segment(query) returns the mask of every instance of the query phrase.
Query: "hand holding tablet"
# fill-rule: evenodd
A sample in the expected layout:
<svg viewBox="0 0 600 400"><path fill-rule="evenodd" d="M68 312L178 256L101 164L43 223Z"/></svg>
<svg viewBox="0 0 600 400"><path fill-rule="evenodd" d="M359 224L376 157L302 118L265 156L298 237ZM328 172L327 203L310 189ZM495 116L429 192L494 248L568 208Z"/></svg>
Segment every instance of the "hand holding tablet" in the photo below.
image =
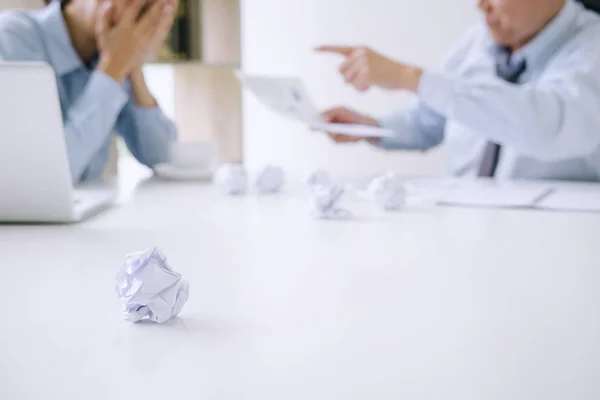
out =
<svg viewBox="0 0 600 400"><path fill-rule="evenodd" d="M303 84L299 79L291 78L278 78L274 77L245 75L238 71L236 75L244 87L250 91L257 99L277 113L304 123L311 129L330 133L335 139L335 135L342 135L359 139L388 137L395 136L392 130L379 127L376 121L370 118L353 112L347 109L334 109L326 112L323 116L312 103ZM349 118L340 118L346 114Z"/></svg>

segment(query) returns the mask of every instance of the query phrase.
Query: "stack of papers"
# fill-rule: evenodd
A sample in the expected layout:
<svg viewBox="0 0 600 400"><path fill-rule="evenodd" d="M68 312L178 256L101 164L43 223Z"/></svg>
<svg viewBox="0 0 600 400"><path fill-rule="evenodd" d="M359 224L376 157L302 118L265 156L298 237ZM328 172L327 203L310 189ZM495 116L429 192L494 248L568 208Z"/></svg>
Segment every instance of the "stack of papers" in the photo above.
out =
<svg viewBox="0 0 600 400"><path fill-rule="evenodd" d="M353 124L329 123L322 121L320 112L312 102L301 80L294 78L281 78L262 76L252 76L236 71L236 75L244 87L250 91L258 100L277 113L284 116L306 124L310 129L359 137L390 137L395 135L392 130L379 127Z"/></svg>
<svg viewBox="0 0 600 400"><path fill-rule="evenodd" d="M560 188L554 191L554 193L541 201L537 206L538 208L551 210L564 211L600 212L600 188L590 188L588 190L573 188Z"/></svg>
<svg viewBox="0 0 600 400"><path fill-rule="evenodd" d="M539 201L549 195L553 190L552 188L505 187L497 186L499 187L483 187L457 188L447 191L438 198L438 204L478 207L528 208L534 207Z"/></svg>
<svg viewBox="0 0 600 400"><path fill-rule="evenodd" d="M468 207L518 208L529 208L562 211L600 212L600 184L579 184L559 182L535 181L514 181L498 182L491 180L466 180L462 179L450 180L429 180L424 182L414 181L409 181L406 186L410 195L431 197L437 204Z"/></svg>

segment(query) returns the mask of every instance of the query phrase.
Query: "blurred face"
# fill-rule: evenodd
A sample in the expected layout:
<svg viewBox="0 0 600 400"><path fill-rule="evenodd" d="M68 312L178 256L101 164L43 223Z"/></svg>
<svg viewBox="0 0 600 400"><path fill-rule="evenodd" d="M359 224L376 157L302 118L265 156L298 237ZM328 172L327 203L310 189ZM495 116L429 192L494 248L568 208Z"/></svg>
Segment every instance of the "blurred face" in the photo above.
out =
<svg viewBox="0 0 600 400"><path fill-rule="evenodd" d="M478 6L483 13L490 32L493 38L498 44L509 47L514 49L524 45L546 26L549 21L561 10L565 0L478 0Z"/></svg>

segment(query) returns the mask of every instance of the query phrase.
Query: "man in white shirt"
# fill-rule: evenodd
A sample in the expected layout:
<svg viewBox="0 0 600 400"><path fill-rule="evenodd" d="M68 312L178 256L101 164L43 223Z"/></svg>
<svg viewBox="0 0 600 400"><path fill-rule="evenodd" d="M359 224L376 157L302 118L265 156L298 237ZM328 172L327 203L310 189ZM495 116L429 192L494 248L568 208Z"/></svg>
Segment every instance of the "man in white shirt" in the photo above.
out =
<svg viewBox="0 0 600 400"><path fill-rule="evenodd" d="M324 116L328 122L369 124L393 129L397 136L370 142L376 146L386 149L426 150L445 142L451 172L458 176L591 181L600 181L600 16L572 0L479 0L478 5L485 17L485 24L477 25L467 33L451 52L440 71L428 70L389 59L368 48L324 46L318 50L341 54L346 58L340 69L347 82L362 91L374 86L394 90L412 91L418 99L411 108L380 119L375 119L344 108L325 111ZM337 143L361 140L331 132L331 136Z"/></svg>

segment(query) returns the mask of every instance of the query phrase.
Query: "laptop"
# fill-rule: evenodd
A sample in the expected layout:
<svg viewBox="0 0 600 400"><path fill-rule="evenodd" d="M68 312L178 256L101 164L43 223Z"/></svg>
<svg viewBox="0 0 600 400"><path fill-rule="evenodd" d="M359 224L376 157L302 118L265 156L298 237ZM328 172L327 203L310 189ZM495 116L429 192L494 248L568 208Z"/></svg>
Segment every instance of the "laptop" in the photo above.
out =
<svg viewBox="0 0 600 400"><path fill-rule="evenodd" d="M116 198L116 189L106 185L90 185L80 188L74 188L71 177L63 128L64 129L54 70L45 63L29 62L0 62L0 222L19 223L68 223L80 221L108 207Z"/></svg>

